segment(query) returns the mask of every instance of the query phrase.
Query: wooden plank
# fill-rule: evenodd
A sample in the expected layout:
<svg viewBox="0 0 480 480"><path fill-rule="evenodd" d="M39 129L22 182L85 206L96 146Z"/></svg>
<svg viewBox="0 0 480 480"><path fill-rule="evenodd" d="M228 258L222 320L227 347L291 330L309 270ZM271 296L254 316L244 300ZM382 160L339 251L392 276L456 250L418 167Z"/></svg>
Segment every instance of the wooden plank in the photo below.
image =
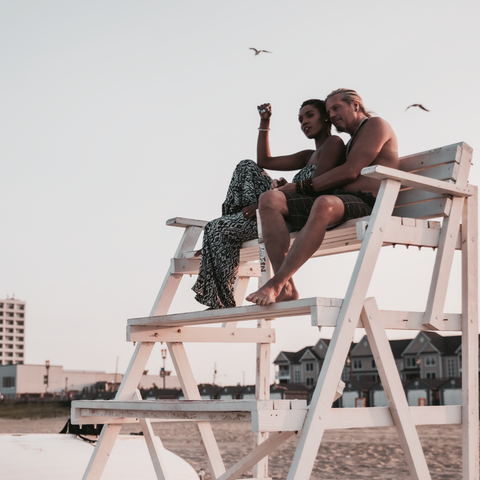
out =
<svg viewBox="0 0 480 480"><path fill-rule="evenodd" d="M473 190L470 186L444 182L444 181L433 179L419 175L405 172L395 169L379 165L365 167L360 174L381 180L390 179L401 182L402 186L417 188L427 191L448 195L461 196L461 197L470 196L473 194Z"/></svg>
<svg viewBox="0 0 480 480"><path fill-rule="evenodd" d="M256 351L255 382L255 398L259 401L263 401L270 398L270 357L271 349L269 344L256 344ZM257 223L259 243L259 260L261 275L259 282L259 287L267 282L274 274L272 266L267 253L265 244L263 242L262 223L259 210L257 210ZM268 455L264 455L253 464L252 472L253 476L256 480L269 479L268 468ZM254 451L262 451L262 445L269 439L269 434L260 430L254 433L253 440ZM257 319L257 328L261 330L268 328L272 323L262 316ZM276 403L278 407L282 403Z"/></svg>
<svg viewBox="0 0 480 480"><path fill-rule="evenodd" d="M411 172L420 168L427 168L439 164L446 163L452 161L459 162L459 153L464 147L471 148L462 142L442 147L406 156L400 158L400 163L399 170Z"/></svg>
<svg viewBox="0 0 480 480"><path fill-rule="evenodd" d="M282 444L296 432L276 432L269 437L266 441L262 443L244 458L238 462L216 480L234 480L240 478L241 475L252 467L260 462L260 460L273 451L280 445Z"/></svg>
<svg viewBox="0 0 480 480"><path fill-rule="evenodd" d="M149 412L217 412L248 412L256 410L262 411L266 410L269 411L274 410L274 400L253 400L249 399L229 400L199 400L131 400L127 401L107 400L78 400L72 402L72 409L84 409L101 410L107 412L131 410ZM129 418L133 415L125 415Z"/></svg>
<svg viewBox="0 0 480 480"><path fill-rule="evenodd" d="M475 194L466 201L462 215L462 318L462 418L462 441L463 445L462 458L462 479L467 480L479 479L479 401L478 394L479 390L478 365L478 249L478 187L475 187Z"/></svg>
<svg viewBox="0 0 480 480"><path fill-rule="evenodd" d="M140 419L140 424L150 455L155 472L158 480L174 480L171 475L167 475L167 468L163 457L162 444L160 438L154 435L150 420L146 419ZM136 397L139 401L142 399L139 391L137 389L136 393Z"/></svg>
<svg viewBox="0 0 480 480"><path fill-rule="evenodd" d="M196 258L171 258L171 274L192 275L197 275L199 271L200 263L200 257ZM260 269L259 265L251 262L249 264L241 263L239 265L239 275L245 277L260 277Z"/></svg>
<svg viewBox="0 0 480 480"><path fill-rule="evenodd" d="M338 299L333 299L317 297L273 304L265 307L253 305L216 310L208 310L168 315L162 315L138 318L128 320L128 325L147 325L161 327L173 327L191 325L204 325L234 321L241 321L256 320L260 318L268 319L292 316L309 315L311 307L330 307Z"/></svg>
<svg viewBox="0 0 480 480"><path fill-rule="evenodd" d="M362 312L363 323L380 377L388 402L391 414L394 421L412 478L419 480L425 480L431 478L417 431L415 427L393 354L382 323L381 315L373 298L369 298L365 302Z"/></svg>
<svg viewBox="0 0 480 480"><path fill-rule="evenodd" d="M191 219L180 217L176 217L169 219L166 221L166 225L169 226L180 227L185 228L190 226L194 226L199 227L203 229L208 222L208 221L199 220Z"/></svg>
<svg viewBox="0 0 480 480"><path fill-rule="evenodd" d="M368 228L359 253L333 335L329 345L322 369L317 382L306 419L297 446L287 480L297 480L309 478L315 461L319 446L325 430L336 390L358 322L364 301L383 242L383 239L401 183L391 180L382 181L372 213Z"/></svg>
<svg viewBox="0 0 480 480"><path fill-rule="evenodd" d="M275 330L271 328L234 328L228 327L222 328L210 327L181 327L159 328L139 325L141 326L127 326L127 341L138 342L138 341L173 342L193 342L222 343L273 343L276 341Z"/></svg>
<svg viewBox="0 0 480 480"><path fill-rule="evenodd" d="M444 221L439 240L439 244L434 265L423 324L432 329L438 330L442 324L444 307L455 250L455 246L457 242L461 216L465 199L457 197L452 200L452 208L449 215Z"/></svg>
<svg viewBox="0 0 480 480"><path fill-rule="evenodd" d="M395 426L389 407L370 407L366 408L347 408L331 409L325 430L332 430L358 428L389 427ZM253 432L260 430L273 432L282 430L301 431L303 426L307 408L304 404L301 409L264 411L240 412L244 414L238 417L236 421L251 421ZM415 425L433 425L462 424L462 406L447 406L409 407ZM110 416L106 413L99 416L87 416L85 410L81 416L77 415L77 424L110 424L139 423L137 417L118 417ZM160 416L148 417L152 423L187 421L192 422L198 421L195 412L160 412L165 414L165 418ZM226 421L226 417L222 417L222 412L218 412L212 421ZM196 412L200 415L213 412ZM144 411L141 415L147 415ZM274 419L278 418L277 424Z"/></svg>
<svg viewBox="0 0 480 480"><path fill-rule="evenodd" d="M200 400L201 398L199 391L184 348L183 343L168 342L167 345L184 395L189 400ZM209 470L213 478L220 477L225 471L225 467L216 441L211 426L209 422L202 422L200 421L196 423L197 430L201 438L201 444L204 450Z"/></svg>
<svg viewBox="0 0 480 480"><path fill-rule="evenodd" d="M103 428L83 476L83 480L100 480L116 439L121 429L121 424L116 425L105 425ZM153 348L154 343L138 343L118 391L116 395L116 399L121 400L129 400L133 398L136 392L137 387ZM71 423L75 425L75 410L72 405Z"/></svg>
<svg viewBox="0 0 480 480"><path fill-rule="evenodd" d="M438 199L406 206L399 206L394 209L393 215L401 217L424 218L424 219L446 217L451 209L451 199L447 197L442 197Z"/></svg>
<svg viewBox="0 0 480 480"><path fill-rule="evenodd" d="M130 408L123 410L114 408L108 409L83 408L79 410L81 416L89 418L124 418L149 419L153 421L162 420L178 421L183 420L198 422L226 421L231 422L251 422L251 412L234 411L159 411L152 409L139 408L135 409ZM104 421L99 423L105 423Z"/></svg>

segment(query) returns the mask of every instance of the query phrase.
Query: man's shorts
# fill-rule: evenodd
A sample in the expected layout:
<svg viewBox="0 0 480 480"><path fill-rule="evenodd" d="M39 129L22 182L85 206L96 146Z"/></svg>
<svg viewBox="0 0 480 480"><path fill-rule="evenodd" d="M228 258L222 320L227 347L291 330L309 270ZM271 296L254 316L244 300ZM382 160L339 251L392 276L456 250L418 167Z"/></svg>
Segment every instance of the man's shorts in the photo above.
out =
<svg viewBox="0 0 480 480"><path fill-rule="evenodd" d="M312 196L283 192L286 197L289 214L288 224L292 232L301 230L307 222L310 212L316 199L322 195L332 195L338 197L344 204L345 210L345 214L342 221L328 227L327 230L330 230L350 219L363 217L371 214L376 199L372 194L359 191L355 192L338 189L324 190L316 196Z"/></svg>

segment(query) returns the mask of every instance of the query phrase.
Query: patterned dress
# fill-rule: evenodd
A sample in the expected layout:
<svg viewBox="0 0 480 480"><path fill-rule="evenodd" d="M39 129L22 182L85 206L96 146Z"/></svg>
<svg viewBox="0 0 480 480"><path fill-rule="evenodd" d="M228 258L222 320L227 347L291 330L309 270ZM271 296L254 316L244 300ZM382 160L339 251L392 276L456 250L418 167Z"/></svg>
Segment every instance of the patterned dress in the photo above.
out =
<svg viewBox="0 0 480 480"><path fill-rule="evenodd" d="M205 227L202 248L202 254L198 278L192 289L196 294L195 299L200 303L215 309L235 307L234 290L234 283L238 274L240 251L240 247L243 242L257 238L258 236L256 219L247 219L243 216L242 209L247 206L258 203L260 195L270 189L272 180L256 163L250 160L243 160L236 167L226 195L226 199L222 206L222 216L208 223ZM295 182L312 177L317 165L308 165L293 178Z"/></svg>

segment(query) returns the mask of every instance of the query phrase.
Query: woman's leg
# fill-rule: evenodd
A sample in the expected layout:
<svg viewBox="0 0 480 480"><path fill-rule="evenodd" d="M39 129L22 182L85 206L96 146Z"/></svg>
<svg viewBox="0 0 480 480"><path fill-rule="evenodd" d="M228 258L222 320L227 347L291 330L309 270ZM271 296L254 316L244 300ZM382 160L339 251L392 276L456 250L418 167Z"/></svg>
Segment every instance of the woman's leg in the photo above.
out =
<svg viewBox="0 0 480 480"><path fill-rule="evenodd" d="M208 223L205 228L202 249L202 255L198 278L192 289L196 294L195 298L198 302L215 309L222 308L230 308L236 306L233 289L239 266L239 252L241 244L245 241L257 238L257 222L243 218L243 214L240 212L236 214L221 217Z"/></svg>

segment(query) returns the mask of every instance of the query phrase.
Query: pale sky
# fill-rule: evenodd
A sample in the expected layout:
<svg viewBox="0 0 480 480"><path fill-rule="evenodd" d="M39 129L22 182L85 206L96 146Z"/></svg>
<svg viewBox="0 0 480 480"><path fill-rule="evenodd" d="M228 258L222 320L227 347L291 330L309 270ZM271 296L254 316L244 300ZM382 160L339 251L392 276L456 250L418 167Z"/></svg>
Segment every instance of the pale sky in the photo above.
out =
<svg viewBox="0 0 480 480"><path fill-rule="evenodd" d="M26 364L62 364L65 368L114 371L118 357L119 372L125 371L134 348L125 341L126 319L148 315L180 238L181 230L164 226L166 219L177 216L209 220L219 216L231 173L239 159L255 158L259 103L271 102L273 111L270 134L272 154L286 154L314 146L300 132L297 117L299 105L308 98L323 98L335 88L355 88L369 109L389 121L398 136L401 156L465 140L475 151L470 183L479 185L480 170L475 159L479 152L480 4L476 1L422 0L395 2L380 0L329 2L306 0L206 1L0 0L0 139L2 163L0 261L0 298L12 295L27 302ZM384 309L422 310L425 305L433 252L384 249L370 292ZM220 384L254 383L254 347L195 344L187 347L198 382L212 382L215 361ZM296 275L301 296L343 297L356 255L313 260ZM281 350L295 351L315 343L321 335L304 318L276 321L277 342L272 348L272 361ZM201 310L190 289L196 278L184 278L171 312ZM446 311L460 312L458 294L459 270L456 266ZM146 368L157 373L162 362L158 346ZM405 108L413 103L422 103L431 113ZM255 57L250 47L272 51Z"/></svg>

